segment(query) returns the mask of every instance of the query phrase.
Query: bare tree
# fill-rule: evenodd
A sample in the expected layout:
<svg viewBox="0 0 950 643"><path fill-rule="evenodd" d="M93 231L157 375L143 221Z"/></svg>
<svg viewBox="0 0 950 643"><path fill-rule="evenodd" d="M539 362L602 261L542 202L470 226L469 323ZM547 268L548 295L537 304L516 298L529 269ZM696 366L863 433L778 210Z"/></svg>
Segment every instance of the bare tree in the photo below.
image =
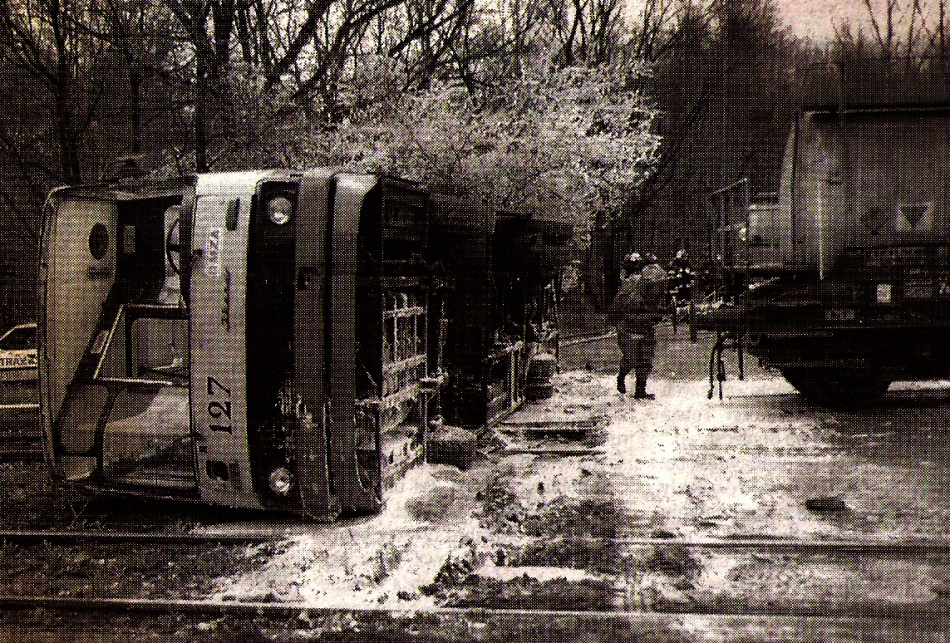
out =
<svg viewBox="0 0 950 643"><path fill-rule="evenodd" d="M871 36L877 49L877 55L886 60L901 58L908 61L932 51L935 44L939 44L940 52L944 47L943 42L944 0L938 0L938 25L930 26L931 17L925 10L921 0L885 0L878 2L863 0L863 6L870 26Z"/></svg>
<svg viewBox="0 0 950 643"><path fill-rule="evenodd" d="M49 178L68 183L74 183L82 179L80 152L83 137L92 119L101 91L81 92L82 86L88 77L89 69L79 67L101 57L101 43L94 38L87 37L74 26L81 22L80 7L72 0L0 0L0 44L4 67L19 74L32 87L36 97L31 109L42 111L49 126L47 132L51 138L50 154L44 153L38 158L44 158L44 172ZM17 146L7 139L4 147L15 153ZM51 154L56 156L55 164L49 162Z"/></svg>
<svg viewBox="0 0 950 643"><path fill-rule="evenodd" d="M604 235L629 239L664 256L674 253L681 242L691 244L694 249L704 249L708 232L705 193L747 175L762 190L776 185L780 154L793 109L795 68L807 64L799 59L800 46L783 34L771 0L725 0L704 5L687 2L672 6L656 6L654 16L666 16L666 27L641 27L638 32L654 39L640 50L654 52L649 92L659 109L657 131L664 139L652 174L630 196L622 216L604 228Z"/></svg>

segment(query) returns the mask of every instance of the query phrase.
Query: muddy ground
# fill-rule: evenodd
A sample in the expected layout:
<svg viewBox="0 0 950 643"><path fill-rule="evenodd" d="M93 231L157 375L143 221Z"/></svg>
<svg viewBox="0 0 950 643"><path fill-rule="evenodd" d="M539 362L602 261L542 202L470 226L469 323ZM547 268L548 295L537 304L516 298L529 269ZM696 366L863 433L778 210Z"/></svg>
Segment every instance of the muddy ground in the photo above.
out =
<svg viewBox="0 0 950 643"><path fill-rule="evenodd" d="M439 465L418 466L391 492L383 514L322 525L202 508L85 498L54 490L39 464L0 464L0 527L5 528L54 528L234 531L265 527L287 535L277 544L196 551L103 551L77 546L25 564L22 551L8 545L0 553L3 593L62 595L182 596L235 601L300 601L317 607L410 610L444 607L675 614L674 618L631 635L630 623L598 621L603 632L590 640L609 640L610 626L642 640L938 640L949 628L914 630L911 622L847 626L847 618L855 613L945 612L950 594L950 566L945 556L863 556L709 550L637 542L642 538L688 540L743 538L871 539L877 542L946 538L950 521L949 383L897 384L881 405L863 412L830 412L808 403L780 378L747 362L746 381L737 381L734 359L722 398L707 399L707 338L699 346L663 327L650 403L616 393L612 371L619 354L611 340L564 347L554 398L524 407L502 427L467 471ZM258 623L243 640L310 640L319 631L328 640L357 640L350 626L327 627L294 621ZM679 613L764 612L840 615L803 636L793 623L770 624L769 617L725 624ZM179 617L166 622L166 640L228 640L237 623ZM448 628L432 640L512 640L490 624L475 630ZM570 431L527 432L525 419L549 418ZM539 455L520 451L553 447L586 449L582 455ZM422 624L397 630L416 641L437 630ZM545 620L524 617L522 641ZM575 623L560 631L567 641L574 626L590 634L599 628Z"/></svg>

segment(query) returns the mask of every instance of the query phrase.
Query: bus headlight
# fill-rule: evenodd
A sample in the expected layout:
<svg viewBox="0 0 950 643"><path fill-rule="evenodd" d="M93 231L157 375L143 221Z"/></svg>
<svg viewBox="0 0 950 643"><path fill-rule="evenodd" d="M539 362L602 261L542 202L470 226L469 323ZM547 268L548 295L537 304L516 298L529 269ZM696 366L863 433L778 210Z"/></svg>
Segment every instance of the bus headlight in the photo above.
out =
<svg viewBox="0 0 950 643"><path fill-rule="evenodd" d="M893 292L892 284L886 283L878 283L876 290L876 299L878 303L883 303L887 304L892 302Z"/></svg>
<svg viewBox="0 0 950 643"><path fill-rule="evenodd" d="M267 201L266 208L269 220L276 225L282 226L286 224L291 220L293 211L293 204L291 200L285 197L277 196Z"/></svg>
<svg viewBox="0 0 950 643"><path fill-rule="evenodd" d="M282 495L286 495L291 489L293 482L293 477L290 471L284 467L279 467L271 472L268 478L268 483L271 490L276 493Z"/></svg>

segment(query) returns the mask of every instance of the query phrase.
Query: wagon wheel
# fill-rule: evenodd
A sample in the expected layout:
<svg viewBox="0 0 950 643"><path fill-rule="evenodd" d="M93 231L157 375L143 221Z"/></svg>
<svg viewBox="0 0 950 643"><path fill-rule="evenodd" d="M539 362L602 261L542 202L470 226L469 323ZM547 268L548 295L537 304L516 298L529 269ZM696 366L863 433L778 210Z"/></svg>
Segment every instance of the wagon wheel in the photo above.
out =
<svg viewBox="0 0 950 643"><path fill-rule="evenodd" d="M783 369L782 373L786 380L805 397L825 407L836 410L854 410L875 404L884 396L891 382L881 371L873 369L825 369L800 367Z"/></svg>
<svg viewBox="0 0 950 643"><path fill-rule="evenodd" d="M180 217L170 226L165 239L165 253L168 264L176 274L181 274L181 252L182 246L180 242Z"/></svg>
<svg viewBox="0 0 950 643"><path fill-rule="evenodd" d="M816 383L814 370L805 368L789 368L781 370L783 377L800 393L807 398L814 399L820 397L820 386Z"/></svg>

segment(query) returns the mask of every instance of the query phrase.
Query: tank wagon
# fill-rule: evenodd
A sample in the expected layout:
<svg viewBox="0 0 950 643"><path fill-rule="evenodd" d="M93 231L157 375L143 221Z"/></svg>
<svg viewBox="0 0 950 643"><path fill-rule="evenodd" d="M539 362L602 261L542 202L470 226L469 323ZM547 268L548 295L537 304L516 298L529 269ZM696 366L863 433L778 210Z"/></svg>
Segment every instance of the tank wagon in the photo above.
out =
<svg viewBox="0 0 950 643"><path fill-rule="evenodd" d="M204 174L165 181L127 179L101 185L68 187L53 191L46 206L40 259L39 386L45 453L56 480L85 491L170 498L235 507L293 512L320 520L332 520L343 512L374 512L383 505L385 489L424 455L428 426L438 412L448 375L484 390L494 387L493 369L468 362L460 347L490 316L487 294L466 300L468 289L443 287L452 282L536 285L542 259L525 254L506 283L484 278L485 263L475 262L477 278L460 261L440 270L434 243L458 243L453 225L434 225L434 200L423 186L394 178L317 169L301 172L281 170ZM517 405L524 382L515 378L509 401L496 408L487 398L466 405L447 398L446 411L477 424ZM499 225L494 219L495 247L484 247L486 257L526 236ZM443 313L448 310L460 323L453 327Z"/></svg>
<svg viewBox="0 0 950 643"><path fill-rule="evenodd" d="M757 356L764 366L779 370L801 393L825 405L839 407L857 406L880 399L892 381L950 377L950 343L945 341L950 322L950 103L911 105L890 104L807 108L797 114L783 157L777 203L747 205L734 189L730 200L742 214L730 221L727 193L715 195L721 230L738 232L731 238L739 247L734 261L725 267L726 281L740 286L731 301L718 308L697 312L696 326L720 333L716 351L730 345Z"/></svg>

